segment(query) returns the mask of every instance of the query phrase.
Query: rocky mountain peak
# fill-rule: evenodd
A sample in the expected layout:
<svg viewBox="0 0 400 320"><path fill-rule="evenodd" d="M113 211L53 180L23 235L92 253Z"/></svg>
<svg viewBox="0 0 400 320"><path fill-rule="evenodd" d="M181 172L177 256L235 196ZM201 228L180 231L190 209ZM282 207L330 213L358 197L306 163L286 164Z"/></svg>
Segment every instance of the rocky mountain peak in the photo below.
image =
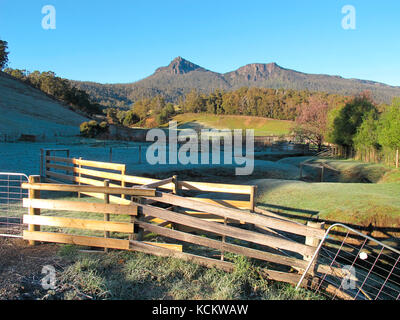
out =
<svg viewBox="0 0 400 320"><path fill-rule="evenodd" d="M179 56L174 59L171 62L168 66L159 68L156 71L156 73L160 73L160 72L174 75L179 74L185 74L194 71L205 71L207 70L203 68Z"/></svg>

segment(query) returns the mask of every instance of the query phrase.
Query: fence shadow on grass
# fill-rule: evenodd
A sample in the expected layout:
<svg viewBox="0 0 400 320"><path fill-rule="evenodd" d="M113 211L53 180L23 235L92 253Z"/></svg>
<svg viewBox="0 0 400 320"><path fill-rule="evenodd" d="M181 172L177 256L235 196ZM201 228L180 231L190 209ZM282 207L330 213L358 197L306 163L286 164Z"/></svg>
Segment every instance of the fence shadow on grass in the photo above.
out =
<svg viewBox="0 0 400 320"><path fill-rule="evenodd" d="M325 228L327 228L331 225L338 223L343 223L343 221L339 221L320 218L319 211L276 205L274 204L258 203L258 206L282 217L299 221L304 223L313 222L325 223ZM367 226L345 222L346 225L380 241L387 241L394 242L396 247L400 247L400 242L399 238L400 234L400 227L386 226L376 226L371 223ZM331 231L331 234L339 237L339 238L347 236L345 232L336 231ZM350 235L356 240L362 240L362 237L357 237L357 235Z"/></svg>

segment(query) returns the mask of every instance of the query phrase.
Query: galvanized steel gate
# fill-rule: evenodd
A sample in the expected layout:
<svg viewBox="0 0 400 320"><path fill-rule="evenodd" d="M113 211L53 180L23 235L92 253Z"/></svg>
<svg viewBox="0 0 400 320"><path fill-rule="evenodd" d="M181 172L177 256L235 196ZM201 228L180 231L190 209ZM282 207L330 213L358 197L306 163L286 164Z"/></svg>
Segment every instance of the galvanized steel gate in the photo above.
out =
<svg viewBox="0 0 400 320"><path fill-rule="evenodd" d="M21 188L21 183L28 182L28 178L25 174L19 173L0 172L0 236L7 237L22 237L22 234L24 227L22 219L23 215L27 213L28 208L23 208L22 204L23 198L28 198L28 190Z"/></svg>
<svg viewBox="0 0 400 320"><path fill-rule="evenodd" d="M303 282L311 279L311 287L317 294L326 295L328 299L369 300L400 300L400 267L399 263L400 255L400 251L388 245L338 222L328 228L324 237L313 256L297 286L298 288ZM320 263L329 265L331 269L329 273L316 273L313 269L313 265ZM328 295L324 289L329 286L334 293ZM333 228L339 228L339 232L334 232Z"/></svg>

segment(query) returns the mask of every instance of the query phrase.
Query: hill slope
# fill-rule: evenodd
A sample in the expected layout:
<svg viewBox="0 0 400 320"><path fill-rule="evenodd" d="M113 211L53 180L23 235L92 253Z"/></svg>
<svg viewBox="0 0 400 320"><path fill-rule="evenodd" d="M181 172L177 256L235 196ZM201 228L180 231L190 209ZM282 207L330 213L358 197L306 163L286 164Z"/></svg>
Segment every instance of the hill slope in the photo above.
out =
<svg viewBox="0 0 400 320"><path fill-rule="evenodd" d="M5 134L10 139L18 139L21 134L35 135L48 139L57 136L69 136L79 134L79 124L88 119L71 110L57 101L52 99L42 92L0 71L0 140L4 140Z"/></svg>
<svg viewBox="0 0 400 320"><path fill-rule="evenodd" d="M88 82L71 81L73 85L88 92L96 101L104 104L122 106L127 106L137 100L146 97L150 97L160 94L166 97L170 101L178 101L179 97L194 89L204 93L209 93L215 89L234 90L243 87L281 88L298 90L321 91L334 94L353 95L368 89L376 101L390 103L393 97L400 96L400 87L395 87L376 82L356 79L346 79L339 76L334 76L318 74L308 74L280 67L277 63L262 64L258 63L249 64L231 72L223 74L205 69L178 56L168 66L159 68L150 76L137 82L125 84L103 84Z"/></svg>

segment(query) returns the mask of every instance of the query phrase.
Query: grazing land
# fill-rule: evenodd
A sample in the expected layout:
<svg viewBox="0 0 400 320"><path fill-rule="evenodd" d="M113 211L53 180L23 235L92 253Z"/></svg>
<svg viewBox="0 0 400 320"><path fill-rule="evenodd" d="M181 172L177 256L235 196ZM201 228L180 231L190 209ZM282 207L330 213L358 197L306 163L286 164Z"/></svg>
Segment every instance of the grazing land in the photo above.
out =
<svg viewBox="0 0 400 320"><path fill-rule="evenodd" d="M0 141L13 141L19 138L21 134L30 135L34 135L43 140L54 140L56 136L71 136L79 134L79 126L83 121L87 121L87 117L80 115L58 101L51 98L41 91L30 86L0 71Z"/></svg>
<svg viewBox="0 0 400 320"><path fill-rule="evenodd" d="M174 117L173 120L177 121L180 128L194 128L199 127L221 129L240 129L244 130L247 128L253 128L255 136L263 136L274 135L276 136L289 134L293 125L293 121L271 119L260 117L247 116L225 115L199 114L188 113L180 114Z"/></svg>

